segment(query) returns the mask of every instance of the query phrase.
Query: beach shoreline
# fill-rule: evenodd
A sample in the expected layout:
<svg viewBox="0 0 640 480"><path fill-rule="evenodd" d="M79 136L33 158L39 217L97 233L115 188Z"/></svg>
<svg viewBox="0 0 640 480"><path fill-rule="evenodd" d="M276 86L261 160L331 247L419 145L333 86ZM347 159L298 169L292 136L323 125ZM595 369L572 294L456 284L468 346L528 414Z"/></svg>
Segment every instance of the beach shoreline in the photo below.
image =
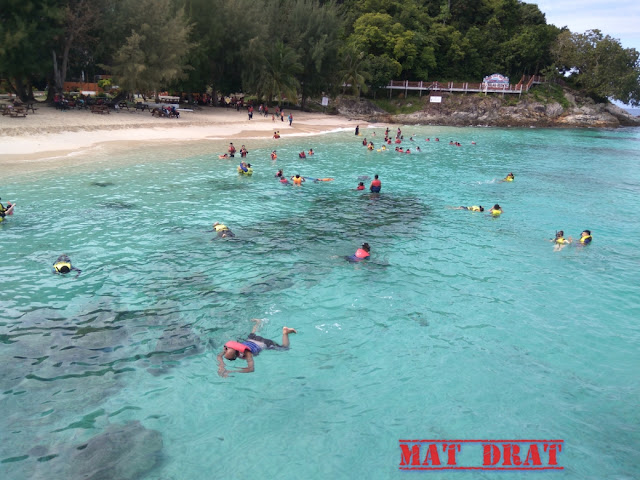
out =
<svg viewBox="0 0 640 480"><path fill-rule="evenodd" d="M285 110L285 122L256 114L249 120L245 109L238 111L229 108L205 107L192 111L183 111L178 119L152 117L149 112L121 111L104 114L95 114L88 111L59 111L43 103L36 111L23 118L0 117L0 168L5 176L21 173L27 173L90 162L84 153L97 149L116 149L148 144L156 146L186 142L210 141L212 151L218 154L225 153L227 141L238 143L253 139L262 140L272 139L274 132L279 131L281 139L322 134L335 130L354 128L360 122L341 116L295 111L291 111L294 120L290 127L286 117L290 113Z"/></svg>

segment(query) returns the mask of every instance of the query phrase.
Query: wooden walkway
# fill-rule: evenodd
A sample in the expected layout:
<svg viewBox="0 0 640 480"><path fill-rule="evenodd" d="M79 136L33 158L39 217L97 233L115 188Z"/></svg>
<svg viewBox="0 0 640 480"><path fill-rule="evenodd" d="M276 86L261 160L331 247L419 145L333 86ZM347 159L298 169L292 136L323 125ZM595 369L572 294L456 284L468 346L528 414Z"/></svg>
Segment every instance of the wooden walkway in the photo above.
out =
<svg viewBox="0 0 640 480"><path fill-rule="evenodd" d="M506 85L479 83L432 82L392 81L385 88L389 90L389 94L390 98L393 90L404 90L405 95L410 91L419 91L420 97L424 91L430 94L436 94L442 92L477 93L486 93L516 94L521 95L522 92L528 92L533 85L544 83L544 77L538 76L523 76L517 85L504 84Z"/></svg>

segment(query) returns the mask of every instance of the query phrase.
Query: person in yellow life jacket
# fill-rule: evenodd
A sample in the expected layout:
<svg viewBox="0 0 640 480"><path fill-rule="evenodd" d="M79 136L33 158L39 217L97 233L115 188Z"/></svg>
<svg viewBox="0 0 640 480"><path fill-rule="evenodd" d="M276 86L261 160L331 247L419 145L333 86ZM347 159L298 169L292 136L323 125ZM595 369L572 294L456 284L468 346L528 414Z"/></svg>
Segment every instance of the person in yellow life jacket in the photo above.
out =
<svg viewBox="0 0 640 480"><path fill-rule="evenodd" d="M503 211L499 204L495 204L490 211L490 213L492 216L497 218L499 216L503 213Z"/></svg>
<svg viewBox="0 0 640 480"><path fill-rule="evenodd" d="M225 225L220 223L221 222L215 222L213 225L213 230L209 230L216 232L218 238L225 238L229 237L230 238L235 237L235 236L231 230Z"/></svg>
<svg viewBox="0 0 640 480"><path fill-rule="evenodd" d="M474 212L484 212L484 207L480 206L474 206L465 206L453 207L453 209L466 210Z"/></svg>
<svg viewBox="0 0 640 480"><path fill-rule="evenodd" d="M550 240L554 243L554 251L559 251L567 245L573 242L571 236L567 239L564 238L564 232L565 231L561 230L556 232L555 238Z"/></svg>
<svg viewBox="0 0 640 480"><path fill-rule="evenodd" d="M72 266L70 258L65 254L59 256L53 266L52 272L55 274L67 274L73 271L78 272L76 278L81 272L81 270L76 268Z"/></svg>
<svg viewBox="0 0 640 480"><path fill-rule="evenodd" d="M255 371L254 358L263 350L288 350L290 345L289 335L298 333L295 329L284 326L282 329L282 340L280 345L269 339L256 335L256 333L261 324L261 320L257 319L252 319L255 324L246 340L241 342L235 341L229 341L224 344L223 351L219 353L217 357L218 365L218 375L222 377L226 377L231 373L250 373ZM242 359L247 362L247 366L243 368L232 370L227 370L224 360L234 361L238 358Z"/></svg>
<svg viewBox="0 0 640 480"><path fill-rule="evenodd" d="M297 186L301 186L303 182L307 181L306 180L305 177L301 177L298 173L297 175L291 177L291 179L294 185Z"/></svg>
<svg viewBox="0 0 640 480"><path fill-rule="evenodd" d="M592 239L591 231L589 230L585 230L581 233L581 237L578 243L578 245L583 246L589 245L591 243Z"/></svg>
<svg viewBox="0 0 640 480"><path fill-rule="evenodd" d="M6 209L2 203L0 203L0 223L4 221L5 217L13 214L14 206L15 208L15 203L7 202L7 206Z"/></svg>
<svg viewBox="0 0 640 480"><path fill-rule="evenodd" d="M241 162L239 166L237 168L238 173L241 174L248 175L252 175L253 171L250 164L244 163L246 162Z"/></svg>
<svg viewBox="0 0 640 480"><path fill-rule="evenodd" d="M502 181L503 182L513 182L515 177L513 173L509 173Z"/></svg>

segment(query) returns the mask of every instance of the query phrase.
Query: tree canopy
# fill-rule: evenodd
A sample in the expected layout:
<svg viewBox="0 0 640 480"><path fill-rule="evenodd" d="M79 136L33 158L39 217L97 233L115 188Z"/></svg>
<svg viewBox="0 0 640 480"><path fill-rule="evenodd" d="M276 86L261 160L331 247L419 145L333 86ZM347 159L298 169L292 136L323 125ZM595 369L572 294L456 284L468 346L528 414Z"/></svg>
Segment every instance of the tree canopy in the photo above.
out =
<svg viewBox="0 0 640 480"><path fill-rule="evenodd" d="M566 76L568 80L595 97L607 97L636 104L640 98L638 83L638 51L623 48L618 41L595 30L580 34L546 24L545 16L536 5L516 0L100 0L3 0L7 7L0 10L0 75L19 96L29 96L33 84L59 90L66 78L72 80L108 73L113 75L113 84L128 92L174 91L221 93L244 92L264 100L302 99L303 107L308 97L344 90L348 84L354 93L373 92L393 79L477 82L491 73L502 73L515 79L544 71Z"/></svg>
<svg viewBox="0 0 640 480"><path fill-rule="evenodd" d="M552 49L552 54L560 73L569 75L570 79L579 87L595 97L605 98L609 97L634 106L640 105L640 57L638 51L632 48L623 48L619 41L603 34L598 30L591 30L582 34L578 34L565 31L559 35Z"/></svg>

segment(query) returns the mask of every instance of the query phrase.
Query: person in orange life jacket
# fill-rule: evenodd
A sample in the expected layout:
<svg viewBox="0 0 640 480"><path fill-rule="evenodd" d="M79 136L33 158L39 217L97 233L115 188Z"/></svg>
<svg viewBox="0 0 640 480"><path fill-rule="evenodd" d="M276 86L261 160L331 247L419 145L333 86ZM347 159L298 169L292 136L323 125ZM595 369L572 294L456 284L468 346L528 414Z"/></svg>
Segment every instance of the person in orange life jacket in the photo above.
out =
<svg viewBox="0 0 640 480"><path fill-rule="evenodd" d="M370 257L370 247L368 243L363 243L361 247L357 249L354 255L349 256L345 257L348 261L353 262L357 262L361 261Z"/></svg>
<svg viewBox="0 0 640 480"><path fill-rule="evenodd" d="M376 193L380 192L381 188L381 182L378 178L378 174L376 174L373 181L371 183L370 188L370 192L375 193Z"/></svg>
<svg viewBox="0 0 640 480"><path fill-rule="evenodd" d="M299 158L303 158L302 159L306 158L306 153L303 151L299 153Z"/></svg>
<svg viewBox="0 0 640 480"><path fill-rule="evenodd" d="M228 152L230 157L234 157L236 150L236 149L233 145L233 143L230 143L228 150Z"/></svg>
<svg viewBox="0 0 640 480"><path fill-rule="evenodd" d="M299 174L295 174L297 175L291 177L291 181L292 180L294 185L299 186L301 186L303 181L304 182L306 181L305 177L301 177Z"/></svg>
<svg viewBox="0 0 640 480"><path fill-rule="evenodd" d="M255 335L261 323L260 319L253 319L254 325L251 332L246 340L242 342L232 341L226 342L221 353L217 355L218 367L218 374L222 377L227 377L229 373L250 373L254 371L254 356L256 356L263 350L288 350L290 344L288 335L298 333L295 329L284 326L282 329L282 344L280 345L271 340ZM225 366L224 359L231 361L235 361L238 357L247 361L247 367L235 370L227 370Z"/></svg>
<svg viewBox="0 0 640 480"><path fill-rule="evenodd" d="M359 182L358 186L357 186L356 190L365 190L365 187L363 182Z"/></svg>

